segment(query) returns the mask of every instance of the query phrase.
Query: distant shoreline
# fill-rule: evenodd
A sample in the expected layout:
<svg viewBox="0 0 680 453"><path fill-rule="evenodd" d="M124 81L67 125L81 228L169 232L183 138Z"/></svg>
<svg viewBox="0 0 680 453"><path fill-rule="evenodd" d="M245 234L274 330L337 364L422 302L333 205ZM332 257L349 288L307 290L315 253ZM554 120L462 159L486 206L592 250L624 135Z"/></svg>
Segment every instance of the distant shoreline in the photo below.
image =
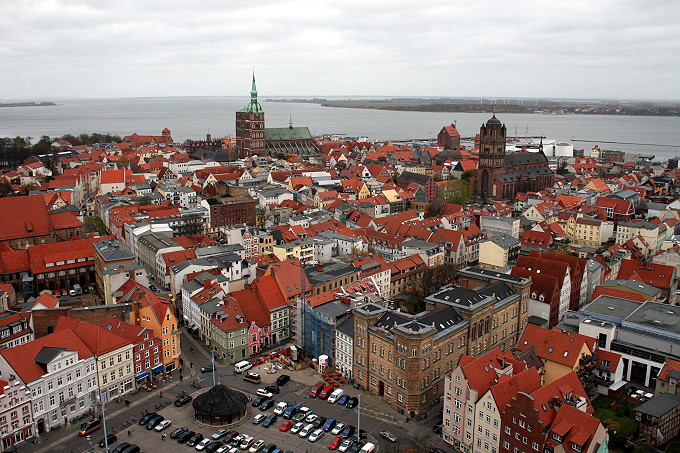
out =
<svg viewBox="0 0 680 453"><path fill-rule="evenodd" d="M365 109L417 112L463 113L486 113L492 109L498 114L511 113L555 115L602 115L625 116L653 116L676 117L680 116L680 104L674 103L661 104L649 102L583 102L537 101L512 101L516 103L484 103L470 100L450 99L397 98L389 99L343 100L329 100L321 98L311 99L266 99L271 102L312 103L325 107Z"/></svg>
<svg viewBox="0 0 680 453"><path fill-rule="evenodd" d="M57 104L53 102L20 102L16 103L0 103L0 107L35 107L52 106L56 106Z"/></svg>

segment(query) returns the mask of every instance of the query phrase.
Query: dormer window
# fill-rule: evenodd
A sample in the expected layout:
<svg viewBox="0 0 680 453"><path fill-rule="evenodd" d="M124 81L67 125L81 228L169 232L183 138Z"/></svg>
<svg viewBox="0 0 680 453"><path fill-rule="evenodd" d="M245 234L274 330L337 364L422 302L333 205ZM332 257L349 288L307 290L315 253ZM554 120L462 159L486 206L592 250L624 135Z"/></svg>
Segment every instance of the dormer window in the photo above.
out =
<svg viewBox="0 0 680 453"><path fill-rule="evenodd" d="M579 445L573 442L572 442L570 446L572 451L579 453L582 451L582 447Z"/></svg>
<svg viewBox="0 0 680 453"><path fill-rule="evenodd" d="M561 436L555 432L553 432L552 439L556 441L561 443L562 441L562 436Z"/></svg>

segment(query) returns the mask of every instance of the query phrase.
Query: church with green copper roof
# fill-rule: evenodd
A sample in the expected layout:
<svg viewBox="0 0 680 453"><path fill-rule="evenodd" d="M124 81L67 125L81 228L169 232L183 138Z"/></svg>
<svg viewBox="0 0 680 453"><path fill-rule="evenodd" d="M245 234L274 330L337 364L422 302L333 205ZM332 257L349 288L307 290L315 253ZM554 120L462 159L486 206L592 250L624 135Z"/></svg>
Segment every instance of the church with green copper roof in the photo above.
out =
<svg viewBox="0 0 680 453"><path fill-rule="evenodd" d="M297 155L303 157L318 156L318 151L308 127L293 127L291 116L288 127L274 128L265 128L265 122L264 111L257 98L257 90L254 72L250 94L250 101L247 106L236 112L236 147L240 156L244 157L256 155L287 156L293 156Z"/></svg>

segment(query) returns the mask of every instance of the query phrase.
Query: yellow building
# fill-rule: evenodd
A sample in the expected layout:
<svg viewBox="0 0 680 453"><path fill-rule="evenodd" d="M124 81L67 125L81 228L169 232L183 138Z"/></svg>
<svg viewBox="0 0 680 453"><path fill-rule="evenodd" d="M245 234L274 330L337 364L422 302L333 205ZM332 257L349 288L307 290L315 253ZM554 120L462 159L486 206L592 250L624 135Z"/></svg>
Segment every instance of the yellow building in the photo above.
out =
<svg viewBox="0 0 680 453"><path fill-rule="evenodd" d="M314 246L314 241L308 238L273 246L272 252L279 260L283 261L294 258L300 259L304 263L315 259Z"/></svg>
<svg viewBox="0 0 680 453"><path fill-rule="evenodd" d="M570 372L578 370L582 360L588 360L597 346L595 338L571 332L545 329L528 323L517 345L517 349L521 351L533 345L535 346L537 355L544 361L544 384L549 384Z"/></svg>
<svg viewBox="0 0 680 453"><path fill-rule="evenodd" d="M137 300L138 304L135 304L135 308L139 312L133 314L136 318L133 323L139 326L148 328L154 331L155 335L160 339L162 351L162 360L165 372L170 371L179 367L179 362L181 351L180 335L181 331L178 325L177 318L175 317L173 304L149 291L144 296Z"/></svg>
<svg viewBox="0 0 680 453"><path fill-rule="evenodd" d="M614 223L609 221L604 221L595 218L581 217L577 219L572 216L567 221L567 227L565 231L568 238L575 244L596 248L611 238L614 233Z"/></svg>

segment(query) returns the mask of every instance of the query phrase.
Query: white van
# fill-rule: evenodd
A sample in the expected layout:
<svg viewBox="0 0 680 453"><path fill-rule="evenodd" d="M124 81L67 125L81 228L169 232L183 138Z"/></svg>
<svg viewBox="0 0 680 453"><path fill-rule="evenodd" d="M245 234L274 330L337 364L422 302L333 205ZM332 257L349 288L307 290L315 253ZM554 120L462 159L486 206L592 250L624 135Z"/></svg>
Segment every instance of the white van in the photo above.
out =
<svg viewBox="0 0 680 453"><path fill-rule="evenodd" d="M327 401L330 403L334 403L344 394L344 390L340 388L339 388L335 390L334 390L328 398Z"/></svg>
<svg viewBox="0 0 680 453"><path fill-rule="evenodd" d="M370 443L367 443L361 448L360 453L373 453L375 450L375 446L374 444L369 442Z"/></svg>
<svg viewBox="0 0 680 453"><path fill-rule="evenodd" d="M237 373L241 373L252 368L253 365L248 361L244 360L235 364L235 372Z"/></svg>

